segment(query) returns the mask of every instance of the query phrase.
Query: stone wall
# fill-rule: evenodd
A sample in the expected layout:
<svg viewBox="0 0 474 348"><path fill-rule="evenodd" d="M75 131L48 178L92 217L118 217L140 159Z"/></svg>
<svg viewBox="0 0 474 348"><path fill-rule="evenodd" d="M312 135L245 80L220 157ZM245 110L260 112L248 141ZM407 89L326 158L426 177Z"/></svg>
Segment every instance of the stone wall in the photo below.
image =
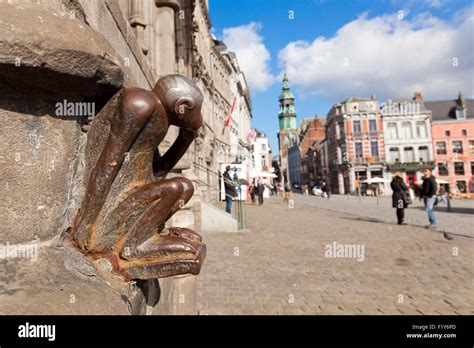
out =
<svg viewBox="0 0 474 348"><path fill-rule="evenodd" d="M70 102L86 102L94 106L96 115L110 97L120 88L133 86L150 89L162 73L161 68L166 65L159 57L174 56L168 52L159 52L159 44L153 54L148 53L140 32L133 28L121 8L119 2L107 0L99 1L78 0L0 1L0 114L2 142L0 146L0 174L2 178L0 216L1 222L0 243L37 243L39 250L38 261L30 264L23 260L1 260L0 274L10 274L0 285L0 307L4 313L88 313L86 308L94 308L99 302L98 313L123 313L127 311L134 314L155 313L195 313L195 277L187 277L160 279L161 289L157 288L157 282L148 281L141 285L107 281L99 274L84 276L81 272L87 265L87 259L70 258L70 251L64 251L58 239L70 222L70 218L80 205L82 195L83 149L87 135L89 117L58 117L56 103L66 100ZM192 228L194 224L194 199L168 223ZM69 296L90 289L91 295L77 302L58 305L51 293L67 288ZM191 165L193 156L191 152L181 160L173 174L192 176ZM177 133L175 129L170 131L161 149L165 150L172 142ZM186 72L185 60L182 56L175 66L175 72ZM155 35L160 16L148 14L144 17L153 19L153 31ZM162 300L157 307L152 297L159 293ZM156 10L153 0L142 9ZM96 279L95 283L81 282L89 277ZM176 306L183 297L188 299Z"/></svg>

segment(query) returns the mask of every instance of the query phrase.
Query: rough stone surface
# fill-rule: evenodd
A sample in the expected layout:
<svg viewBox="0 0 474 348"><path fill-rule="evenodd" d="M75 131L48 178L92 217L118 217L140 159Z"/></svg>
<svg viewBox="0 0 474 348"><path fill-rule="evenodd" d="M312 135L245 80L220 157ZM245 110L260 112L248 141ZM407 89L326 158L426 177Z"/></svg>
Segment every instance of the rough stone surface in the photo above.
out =
<svg viewBox="0 0 474 348"><path fill-rule="evenodd" d="M11 4L0 2L0 95L0 120L2 124L0 131L2 142L0 146L0 174L2 181L0 188L2 199L0 206L0 218L2 222L0 229L0 243L17 243L35 239L46 240L62 232L68 220L72 205L77 195L72 184L80 166L81 144L84 137L79 125L84 123L84 118L57 117L55 104L65 100L69 102L86 101L94 103L96 113L103 104L123 83L122 70L113 55L113 51L104 39L80 19L71 19L68 12L58 11L48 7L30 3L19 3Z"/></svg>
<svg viewBox="0 0 474 348"><path fill-rule="evenodd" d="M201 202L201 231L205 232L212 231L218 231L237 232L238 230L237 221L231 215L209 203Z"/></svg>
<svg viewBox="0 0 474 348"><path fill-rule="evenodd" d="M196 301L196 290L197 276L189 275L182 276L179 276L160 279L160 296L158 304L153 310L153 314L168 315L166 314L187 315L192 315L197 314Z"/></svg>
<svg viewBox="0 0 474 348"><path fill-rule="evenodd" d="M140 292L126 283L104 276L100 277L94 267L78 252L66 246L59 246L54 245L44 245L39 248L39 254L36 261L25 258L19 259L7 258L0 261L0 314L123 314L131 314L130 304Z"/></svg>
<svg viewBox="0 0 474 348"><path fill-rule="evenodd" d="M48 116L39 116L0 108L0 139L0 176L2 180L0 187L0 218L2 222L0 228L0 243L16 243L30 241L37 237L41 240L45 240L59 234L66 217L66 211L69 203L70 187L73 165L81 131L75 121L65 121ZM36 104L35 114L48 113L46 109L40 107ZM41 100L29 98L28 102L35 103Z"/></svg>
<svg viewBox="0 0 474 348"><path fill-rule="evenodd" d="M108 43L85 23L77 19L71 19L65 12L61 13L40 5L24 3L14 4L0 3L0 77L4 86L11 86L17 88L32 88L45 91L61 91L64 97L70 94L84 98L102 97L106 94L110 95L123 84L123 74L119 63Z"/></svg>

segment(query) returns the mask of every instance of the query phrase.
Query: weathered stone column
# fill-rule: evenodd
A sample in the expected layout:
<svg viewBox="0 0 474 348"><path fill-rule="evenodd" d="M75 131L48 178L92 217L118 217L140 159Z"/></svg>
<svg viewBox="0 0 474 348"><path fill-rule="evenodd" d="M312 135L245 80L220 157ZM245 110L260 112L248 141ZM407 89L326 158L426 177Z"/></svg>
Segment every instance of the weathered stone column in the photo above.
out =
<svg viewBox="0 0 474 348"><path fill-rule="evenodd" d="M128 0L130 1L129 5L130 13L128 20L130 24L134 30L142 52L146 55L148 54L149 48L145 41L145 36L144 38L145 32L146 24L143 13L143 5L142 0Z"/></svg>
<svg viewBox="0 0 474 348"><path fill-rule="evenodd" d="M176 30L175 13L179 8L179 3L175 0L156 0L155 2L156 6L155 27L157 39L156 46L156 65L155 69L160 76L168 74L176 73Z"/></svg>
<svg viewBox="0 0 474 348"><path fill-rule="evenodd" d="M338 186L339 194L344 194L344 178L341 170L338 170L337 174L338 176Z"/></svg>
<svg viewBox="0 0 474 348"><path fill-rule="evenodd" d="M159 77L169 74L180 73L177 56L178 50L178 42L182 41L180 37L182 33L179 31L180 25L177 21L177 14L180 9L180 3L176 0L155 0L156 10L155 18L156 42L155 51L156 61L155 70ZM162 298L153 313L160 314L196 314L196 276L188 275L183 276L160 279L161 292L167 296ZM194 182L195 192L192 199L187 203L185 207L176 213L168 223L169 226L178 226L191 228L195 228L195 215L199 212L200 200L200 194L196 182L196 177L192 169L193 153L191 149L195 147L191 145L190 149L182 158L174 168L170 176L176 175L185 177ZM170 129L169 133L160 147L160 150L164 152L167 146L171 145L176 134L175 129Z"/></svg>

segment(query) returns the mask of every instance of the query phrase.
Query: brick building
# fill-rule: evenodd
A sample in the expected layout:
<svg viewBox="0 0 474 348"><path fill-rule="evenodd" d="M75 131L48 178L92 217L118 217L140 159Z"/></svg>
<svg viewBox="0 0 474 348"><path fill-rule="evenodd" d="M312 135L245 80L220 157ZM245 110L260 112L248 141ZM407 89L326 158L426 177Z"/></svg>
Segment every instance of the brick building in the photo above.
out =
<svg viewBox="0 0 474 348"><path fill-rule="evenodd" d="M432 137L435 161L435 175L439 178L448 181L450 191L454 193L474 193L474 187L473 177L474 171L474 99L465 99L460 92L457 99L437 101L425 102L425 106L432 112Z"/></svg>
<svg viewBox="0 0 474 348"><path fill-rule="evenodd" d="M354 193L362 180L378 177L384 178L386 169L385 162L385 153L382 120L377 101L374 96L370 98L364 98L352 97L333 106L327 115L326 132L327 153L332 192L343 194L348 193ZM384 192L388 191L385 187Z"/></svg>
<svg viewBox="0 0 474 348"><path fill-rule="evenodd" d="M321 179L320 175L317 171L317 150L318 146L325 138L325 120L317 116L309 119L305 119L301 122L303 126L300 135L301 170L300 174L301 178L301 183L312 185Z"/></svg>

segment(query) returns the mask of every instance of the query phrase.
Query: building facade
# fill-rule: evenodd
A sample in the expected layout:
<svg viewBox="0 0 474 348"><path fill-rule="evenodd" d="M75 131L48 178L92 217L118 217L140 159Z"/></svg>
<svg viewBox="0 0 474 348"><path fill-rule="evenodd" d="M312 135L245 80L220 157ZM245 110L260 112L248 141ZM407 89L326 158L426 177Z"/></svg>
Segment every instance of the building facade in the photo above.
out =
<svg viewBox="0 0 474 348"><path fill-rule="evenodd" d="M362 181L376 177L385 178L385 152L382 119L377 100L373 97L369 98L359 98L353 97L333 106L327 115L326 126L327 158L330 174L332 192L343 194L356 192L356 188L360 188Z"/></svg>
<svg viewBox="0 0 474 348"><path fill-rule="evenodd" d="M381 106L382 119L384 135L385 153L385 158L387 165L388 173L387 178L390 179L395 172L403 172L406 178L407 184L414 185L415 182L421 180L423 168L429 167L433 169L434 159L432 146L431 129L431 112L425 107L421 93L415 93L414 99L405 99L389 100Z"/></svg>
<svg viewBox="0 0 474 348"><path fill-rule="evenodd" d="M194 2L193 23L193 78L200 88L204 96L203 109L204 123L195 142L195 149L193 166L202 195L204 201L214 201L219 197L220 185L220 169L223 164L247 162L248 167L252 166L251 155L251 143L248 137L251 126L251 109L250 92L244 75L240 69L235 53L229 51L224 43L218 40L210 33L211 23L208 10L208 1L198 0Z"/></svg>
<svg viewBox="0 0 474 348"><path fill-rule="evenodd" d="M288 163L287 161L288 168L287 170L289 175L289 179L292 184L301 184L301 152L299 144L298 138L293 138L288 143L289 147L287 149L287 155Z"/></svg>
<svg viewBox="0 0 474 348"><path fill-rule="evenodd" d="M435 165L435 175L440 179L447 181L446 190L452 193L474 193L474 184L473 180L474 170L474 99L464 99L463 95L459 93L458 98L453 100L446 100L425 102L425 106L432 112L432 138L434 151Z"/></svg>
<svg viewBox="0 0 474 348"><path fill-rule="evenodd" d="M309 119L303 119L300 126L300 141L301 163L301 183L306 184L311 186L320 181L321 177L317 170L317 152L319 145L325 138L325 120L317 116Z"/></svg>
<svg viewBox="0 0 474 348"><path fill-rule="evenodd" d="M262 132L257 132L256 137L253 146L253 161L254 159L253 169L255 173L268 172L273 173L274 170L272 164L272 153L268 138L266 134Z"/></svg>

